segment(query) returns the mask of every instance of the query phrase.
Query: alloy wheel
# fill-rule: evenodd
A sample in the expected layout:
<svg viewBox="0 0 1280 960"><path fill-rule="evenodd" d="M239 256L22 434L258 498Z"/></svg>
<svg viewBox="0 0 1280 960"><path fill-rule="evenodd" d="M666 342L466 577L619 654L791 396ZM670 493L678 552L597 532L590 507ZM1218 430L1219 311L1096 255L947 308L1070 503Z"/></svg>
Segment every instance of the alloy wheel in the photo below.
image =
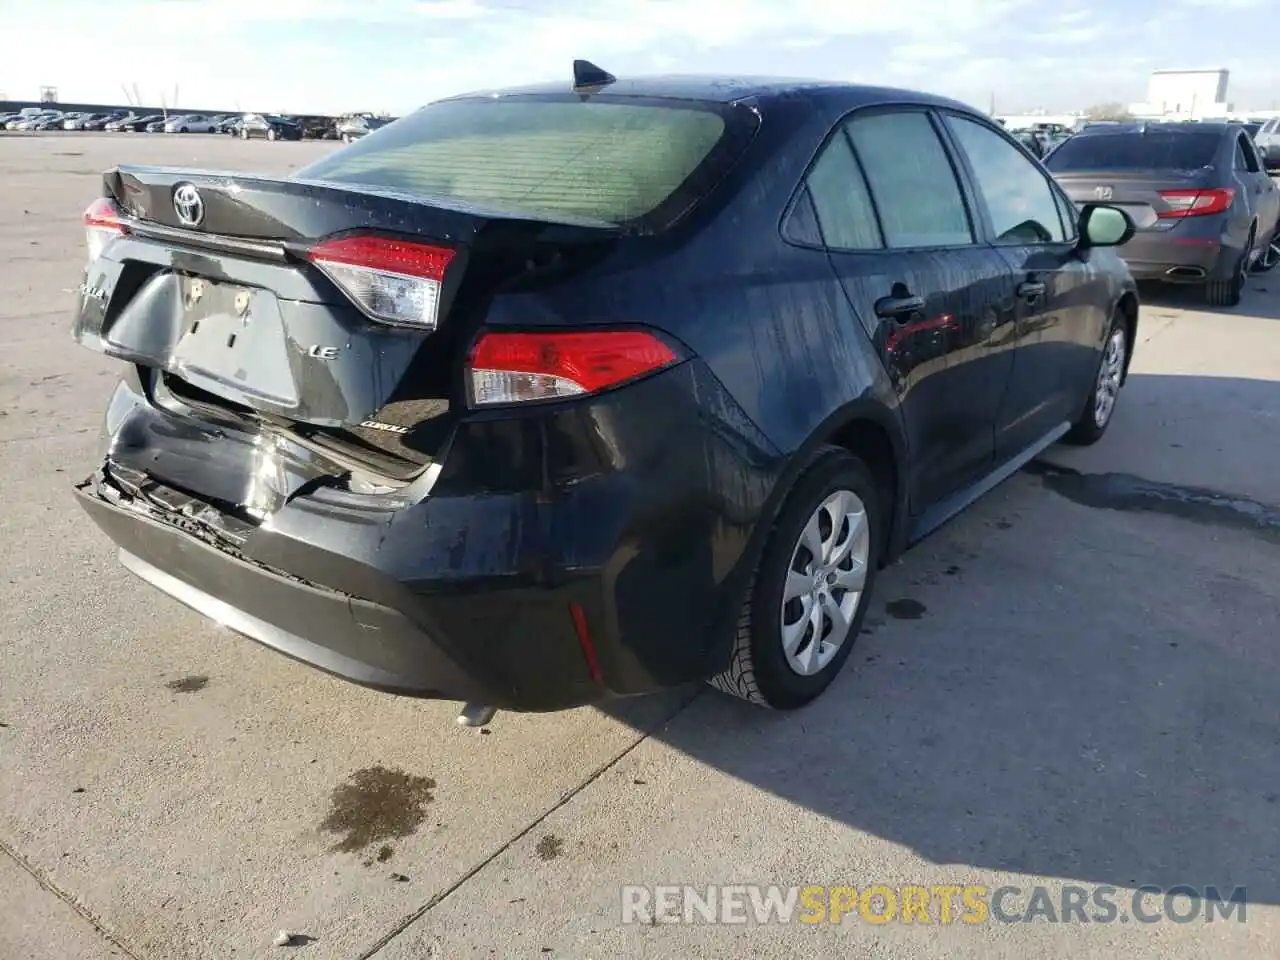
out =
<svg viewBox="0 0 1280 960"><path fill-rule="evenodd" d="M1276 234L1271 240L1260 256L1255 266L1258 272L1263 272L1271 270L1278 264L1280 264L1280 234Z"/></svg>
<svg viewBox="0 0 1280 960"><path fill-rule="evenodd" d="M1126 347L1126 337L1123 329L1117 328L1111 334L1099 368L1095 394L1094 420L1099 429L1108 423L1114 409L1121 383Z"/></svg>
<svg viewBox="0 0 1280 960"><path fill-rule="evenodd" d="M826 668L846 641L866 582L871 535L864 503L854 492L843 488L832 493L814 510L794 547L784 584L781 613L781 635L784 656L792 671L808 677Z"/></svg>

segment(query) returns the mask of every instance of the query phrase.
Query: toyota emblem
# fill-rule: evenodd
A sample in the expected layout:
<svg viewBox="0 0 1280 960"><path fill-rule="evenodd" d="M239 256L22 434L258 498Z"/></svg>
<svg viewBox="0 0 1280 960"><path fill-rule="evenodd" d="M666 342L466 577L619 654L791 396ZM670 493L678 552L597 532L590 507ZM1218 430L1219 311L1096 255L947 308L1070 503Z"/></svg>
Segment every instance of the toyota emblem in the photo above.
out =
<svg viewBox="0 0 1280 960"><path fill-rule="evenodd" d="M203 200L194 185L190 183L181 183L174 189L173 202L176 215L182 224L189 227L195 227L200 225L204 218L205 212Z"/></svg>

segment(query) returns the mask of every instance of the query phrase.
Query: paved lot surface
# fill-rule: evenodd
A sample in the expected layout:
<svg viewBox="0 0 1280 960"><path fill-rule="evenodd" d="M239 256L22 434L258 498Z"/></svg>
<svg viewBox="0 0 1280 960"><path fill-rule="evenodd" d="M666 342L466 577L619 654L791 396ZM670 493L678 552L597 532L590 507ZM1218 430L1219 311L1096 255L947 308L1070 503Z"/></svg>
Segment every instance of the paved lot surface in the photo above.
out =
<svg viewBox="0 0 1280 960"><path fill-rule="evenodd" d="M83 258L79 213L97 193L101 170L121 160L284 171L332 145L244 143L209 137L0 137L0 650L0 956L16 958L439 957L1273 957L1280 932L1280 357L1280 277L1255 279L1241 308L1207 313L1185 296L1144 305L1140 348L1110 436L1090 451L1052 450L1049 465L1017 476L885 573L861 646L826 698L800 714L776 717L701 690L554 716L500 715L487 736L454 728L453 705L397 700L344 685L212 627L123 573L107 544L74 505L68 486L93 466L100 408L114 382L111 364L71 344L67 325ZM1248 887L1247 922L937 925L737 927L620 924L621 884L1048 884L1117 885L1124 914L1129 891L1141 884ZM304 934L294 951L270 945L280 927Z"/></svg>

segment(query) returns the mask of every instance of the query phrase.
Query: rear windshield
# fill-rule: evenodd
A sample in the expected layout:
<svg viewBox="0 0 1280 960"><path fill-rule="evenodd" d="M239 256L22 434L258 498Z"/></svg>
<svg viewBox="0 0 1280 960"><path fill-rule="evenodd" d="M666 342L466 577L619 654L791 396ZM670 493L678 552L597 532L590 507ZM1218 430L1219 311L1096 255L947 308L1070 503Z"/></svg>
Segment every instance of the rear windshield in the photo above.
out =
<svg viewBox="0 0 1280 960"><path fill-rule="evenodd" d="M1112 133L1073 137L1062 143L1046 161L1046 166L1053 172L1067 172L1077 170L1139 170L1144 169L1195 170L1212 164L1222 135L1217 132L1151 132L1145 133Z"/></svg>
<svg viewBox="0 0 1280 960"><path fill-rule="evenodd" d="M604 223L647 232L663 229L704 194L754 129L749 111L727 105L689 101L526 96L497 99L467 99L434 103L297 172L297 178L366 185L470 204L518 216L574 222Z"/></svg>

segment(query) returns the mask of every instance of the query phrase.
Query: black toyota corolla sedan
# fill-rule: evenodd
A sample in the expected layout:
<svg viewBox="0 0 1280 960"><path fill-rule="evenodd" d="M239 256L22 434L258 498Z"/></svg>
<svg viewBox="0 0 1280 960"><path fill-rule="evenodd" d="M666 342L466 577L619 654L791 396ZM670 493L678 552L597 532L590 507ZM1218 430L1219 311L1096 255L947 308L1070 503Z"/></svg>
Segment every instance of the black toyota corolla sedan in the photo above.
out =
<svg viewBox="0 0 1280 960"><path fill-rule="evenodd" d="M81 344L123 361L124 375L107 405L102 463L77 488L80 501L137 576L215 621L289 656L361 684L404 695L469 701L469 719L498 709L553 710L701 679L758 704L795 709L819 695L842 667L859 632L879 568L1058 440L1092 443L1108 428L1136 338L1138 303L1129 273L1112 249L1134 231L1127 214L1105 205L1075 206L1031 156L990 119L957 102L906 91L813 82L664 78L623 81L579 61L573 83L482 93L436 102L285 178L125 165L106 174L103 195L86 212L89 258L74 335Z"/></svg>

